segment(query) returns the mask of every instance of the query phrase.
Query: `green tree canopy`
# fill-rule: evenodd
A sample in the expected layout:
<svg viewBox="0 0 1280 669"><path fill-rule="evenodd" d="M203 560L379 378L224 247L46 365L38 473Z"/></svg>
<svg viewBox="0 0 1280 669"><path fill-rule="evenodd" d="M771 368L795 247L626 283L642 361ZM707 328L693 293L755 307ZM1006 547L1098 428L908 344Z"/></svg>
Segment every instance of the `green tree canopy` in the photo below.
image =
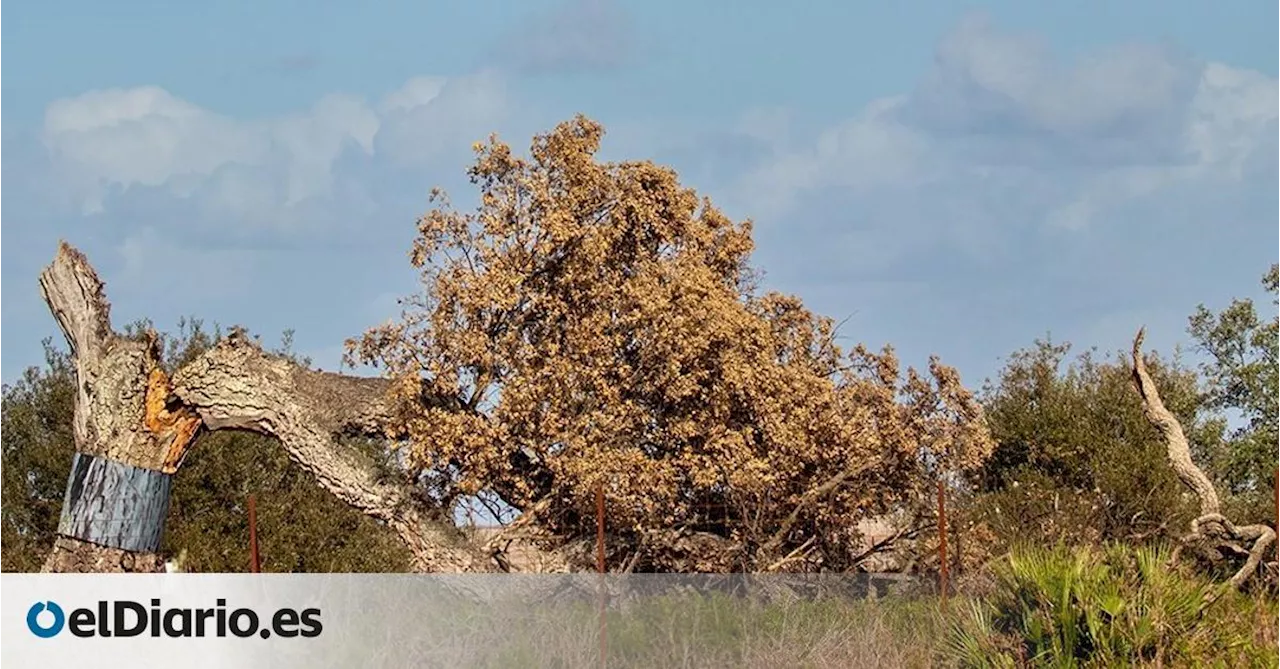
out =
<svg viewBox="0 0 1280 669"><path fill-rule="evenodd" d="M1124 540L1175 535L1183 530L1193 508L1184 497L1184 488L1167 462L1165 444L1143 416L1140 400L1132 385L1130 367L1123 354L1101 359L1091 350L1068 360L1070 345L1038 340L1033 347L1014 353L996 381L987 383L982 394L996 448L979 478L978 489L986 494L982 510L1003 537L1090 542L1106 539ZM1193 444L1207 451L1221 441L1223 421L1210 413L1202 402L1195 371L1150 352L1146 359L1166 404L1177 415Z"/></svg>
<svg viewBox="0 0 1280 669"><path fill-rule="evenodd" d="M1280 414L1277 391L1279 366L1277 361L1278 323L1276 316L1266 321L1258 312L1251 299L1237 299L1217 314L1202 305L1190 319L1189 332L1208 358L1202 369L1206 390L1205 398L1207 405L1217 410L1237 413L1243 424L1231 432L1228 439L1217 448L1202 453L1210 470L1226 493L1238 497L1237 502L1257 507L1248 513L1266 518L1262 510L1271 506L1271 482L1277 465L1280 430L1277 425ZM1277 307L1277 265L1272 265L1262 280L1265 290L1272 294L1272 305Z"/></svg>

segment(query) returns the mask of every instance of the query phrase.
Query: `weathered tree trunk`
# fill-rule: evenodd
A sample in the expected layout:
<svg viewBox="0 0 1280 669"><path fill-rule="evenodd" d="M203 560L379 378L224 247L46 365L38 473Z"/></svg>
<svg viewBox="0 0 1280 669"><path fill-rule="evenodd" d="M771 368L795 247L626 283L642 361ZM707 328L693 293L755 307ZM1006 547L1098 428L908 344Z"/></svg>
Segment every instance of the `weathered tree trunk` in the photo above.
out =
<svg viewBox="0 0 1280 669"><path fill-rule="evenodd" d="M250 430L278 438L294 461L314 476L319 484L345 502L389 526L412 552L415 570L427 572L471 572L497 569L491 557L467 542L440 510L424 508L412 495L409 487L379 482L371 468L337 444L339 435L380 434L391 413L385 402L390 383L383 379L353 377L305 369L281 357L270 355L238 333L234 334L174 374L175 394L185 406L193 409L210 429L232 428Z"/></svg>
<svg viewBox="0 0 1280 669"><path fill-rule="evenodd" d="M40 277L41 291L70 346L76 366L77 392L73 426L76 453L55 545L42 570L51 571L158 572L164 567L157 553L169 500L170 479L200 429L200 419L188 410L170 407L168 380L159 366L159 353L155 336L139 342L122 338L111 329L108 303L103 297L103 285L82 254L63 243L56 258Z"/></svg>
<svg viewBox="0 0 1280 669"><path fill-rule="evenodd" d="M1200 505L1200 515L1191 522L1191 533L1183 538L1184 543L1195 541L1210 541L1228 549L1229 553L1245 555L1245 562L1229 580L1231 586L1241 588L1259 569L1269 549L1276 542L1276 531L1263 524L1237 526L1222 515L1219 498L1210 480L1192 459L1188 441L1178 420L1164 405L1142 355L1141 348L1146 333L1140 329L1134 340L1132 351L1134 383L1142 398L1145 417L1159 431L1166 443L1168 460L1180 479L1196 496ZM1247 550L1240 544L1251 545Z"/></svg>
<svg viewBox="0 0 1280 669"><path fill-rule="evenodd" d="M391 409L386 403L389 381L312 371L264 351L237 331L168 379L161 367L158 338L153 332L143 341L129 340L113 332L101 281L82 253L63 242L53 262L40 276L43 295L71 347L78 377L74 430L77 450L57 539L43 571L163 571L158 555L172 476L202 430L228 428L251 430L278 438L294 461L314 475L318 483L342 500L389 526L413 553L413 569L424 572L470 572L520 568L465 540L441 510L424 507L408 486L379 482L373 468L339 446L340 435L382 433ZM542 568L556 560L542 555Z"/></svg>

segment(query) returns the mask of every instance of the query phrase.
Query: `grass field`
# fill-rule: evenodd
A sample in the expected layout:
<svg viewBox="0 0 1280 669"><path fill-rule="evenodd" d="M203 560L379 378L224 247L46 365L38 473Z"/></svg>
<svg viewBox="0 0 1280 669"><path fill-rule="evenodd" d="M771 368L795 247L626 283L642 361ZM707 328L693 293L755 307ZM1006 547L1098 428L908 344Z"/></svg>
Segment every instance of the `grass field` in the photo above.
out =
<svg viewBox="0 0 1280 669"><path fill-rule="evenodd" d="M876 599L826 598L778 602L707 591L641 597L602 609L585 597L572 602L526 602L522 605L450 605L447 620L433 620L424 636L402 641L415 648L406 650L420 666L585 668L590 667L779 669L790 667L816 669L914 667L1277 667L1277 606L1273 592L1248 595L1230 591L1201 613L1200 602L1218 584L1164 568L1164 553L1120 546L1107 549L1034 549L1016 556L945 603L936 595L895 595Z"/></svg>

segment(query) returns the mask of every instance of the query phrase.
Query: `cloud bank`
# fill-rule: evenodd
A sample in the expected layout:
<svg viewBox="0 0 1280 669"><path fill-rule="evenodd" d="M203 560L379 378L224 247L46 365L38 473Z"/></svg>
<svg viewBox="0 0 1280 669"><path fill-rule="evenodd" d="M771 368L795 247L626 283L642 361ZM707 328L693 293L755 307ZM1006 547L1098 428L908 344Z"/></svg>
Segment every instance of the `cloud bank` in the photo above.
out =
<svg viewBox="0 0 1280 669"><path fill-rule="evenodd" d="M823 127L803 127L786 106L751 110L717 125L634 116L598 119L614 130L606 142L670 164L735 216L756 218L760 257L772 285L797 292L834 317L857 314L849 326L870 343L893 341L917 357L934 351L987 370L991 360L1053 327L1090 342L1120 342L1144 321L1177 339L1194 297L1238 294L1275 252L1240 240L1275 239L1278 81L1268 75L1207 61L1161 45L1121 44L1065 63L1037 38L1002 31L980 14L965 19L938 43L933 64L918 80ZM286 292L301 346L312 331L319 351L389 315L386 295L413 289L403 257L412 223L432 185L459 186L472 143L496 130L519 147L560 119L539 117L535 100L513 98L508 82L524 74L612 66L626 53L626 23L612 4L579 0L533 22L509 41L508 67L452 77L417 76L375 101L335 92L294 114L238 120L152 87L92 91L50 103L37 136L6 143L5 175L30 187L8 193L29 221L9 230L24 255L47 256L55 226L110 251L107 279L144 291L148 276L171 274L191 304L222 304L274 328ZM24 318L45 318L25 291L16 307ZM165 323L167 305L150 305L148 314ZM1219 258L1241 253L1240 261L1225 270ZM34 277L35 264L25 260L15 269ZM357 305L335 315L336 303Z"/></svg>

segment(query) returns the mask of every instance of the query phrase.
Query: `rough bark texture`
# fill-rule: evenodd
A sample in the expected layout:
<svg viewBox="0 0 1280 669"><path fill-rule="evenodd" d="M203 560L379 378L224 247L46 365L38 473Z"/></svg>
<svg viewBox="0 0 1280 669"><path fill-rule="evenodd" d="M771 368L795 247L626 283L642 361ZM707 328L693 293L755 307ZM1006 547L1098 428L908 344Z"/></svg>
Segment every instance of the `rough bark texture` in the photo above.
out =
<svg viewBox="0 0 1280 669"><path fill-rule="evenodd" d="M488 554L469 544L449 521L418 502L407 487L377 481L373 468L339 446L337 438L344 434L379 434L391 410L385 403L389 383L384 379L351 377L305 369L283 358L270 355L238 333L234 334L174 374L175 393L184 405L196 411L210 429L234 428L250 430L278 438L294 461L316 477L317 482L340 499L388 525L412 551L415 570L434 572L467 572L495 570L497 566Z"/></svg>
<svg viewBox="0 0 1280 669"><path fill-rule="evenodd" d="M160 369L156 337L141 341L122 338L111 329L109 308L100 279L81 253L63 242L52 264L41 273L40 285L43 296L67 340L74 357L78 382L73 427L76 452L129 466L162 472L175 469L199 430L190 412L169 409L168 383ZM77 537L63 536L57 540L43 571L161 571L162 562L154 553L130 551L117 546L103 546ZM101 498L99 504L119 508L122 500ZM148 508L146 514L163 513L164 509ZM132 504L128 508L136 510L143 508Z"/></svg>
<svg viewBox="0 0 1280 669"><path fill-rule="evenodd" d="M157 543L139 538L155 529L155 516L163 517L168 504L157 488L142 495L108 475L136 468L173 475L194 441L204 429L245 429L277 437L295 462L314 475L319 484L349 504L386 524L412 550L414 570L425 572L560 571L565 567L553 552L524 549L529 563L504 558L497 546L480 546L466 540L444 514L416 499L410 486L380 481L372 464L340 446L339 436L352 434L381 435L392 408L386 402L389 381L313 371L267 353L238 331L177 372L171 382L161 367L158 337L152 332L142 341L123 338L112 330L102 282L83 254L64 242L40 278L41 292L70 345L79 379L74 425L78 461L89 456L111 463L89 479L98 496L68 496L64 514L70 518L45 565L43 571L163 571L163 560L150 551L127 550ZM107 522L131 527L100 535L94 527ZM137 479L161 480L142 473Z"/></svg>
<svg viewBox="0 0 1280 669"><path fill-rule="evenodd" d="M1141 350L1145 332L1140 329L1134 340L1132 352L1135 385L1142 398L1144 412L1148 420L1160 433L1166 442L1168 459L1180 479L1196 496L1200 504L1200 516L1191 522L1191 533L1184 538L1184 542L1210 541L1229 550L1225 552L1246 555L1245 562L1229 580L1230 585L1240 588L1257 572L1270 548L1277 538L1275 530L1263 524L1236 526L1220 513L1220 502L1216 491L1208 477L1193 461L1188 441L1176 417L1164 405L1146 366ZM1239 544L1251 545L1248 549L1241 548Z"/></svg>
<svg viewBox="0 0 1280 669"><path fill-rule="evenodd" d="M165 571L163 558L154 553L140 553L117 548L104 547L85 541L60 536L56 540L50 555L41 572L54 573L161 573Z"/></svg>

